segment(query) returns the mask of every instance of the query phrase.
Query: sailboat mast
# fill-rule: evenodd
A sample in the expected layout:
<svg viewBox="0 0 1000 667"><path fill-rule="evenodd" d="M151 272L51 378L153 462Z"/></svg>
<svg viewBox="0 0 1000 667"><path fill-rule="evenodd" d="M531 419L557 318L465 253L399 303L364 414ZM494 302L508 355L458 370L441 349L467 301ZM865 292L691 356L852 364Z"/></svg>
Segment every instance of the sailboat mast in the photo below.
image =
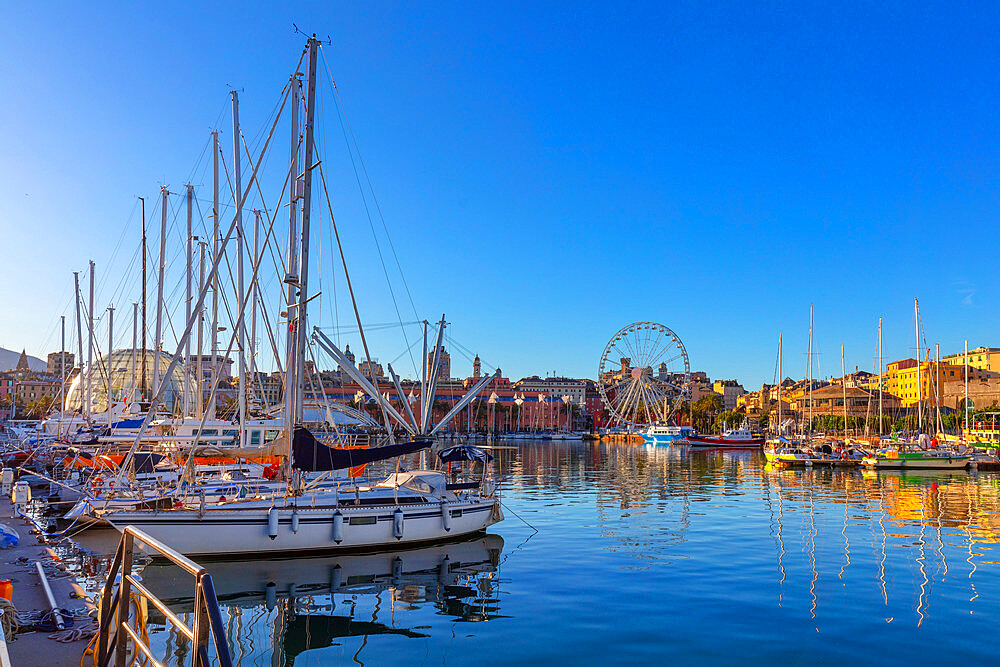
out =
<svg viewBox="0 0 1000 667"><path fill-rule="evenodd" d="M918 433L922 432L923 428L921 404L922 402L921 377L922 351L920 341L919 307L917 299L915 297L914 302L915 327L917 368L917 403Z"/></svg>
<svg viewBox="0 0 1000 667"><path fill-rule="evenodd" d="M846 376L845 355L844 343L841 346L842 368L842 383L843 405L844 431L845 438L846 437L848 425L847 416Z"/></svg>
<svg viewBox="0 0 1000 667"><path fill-rule="evenodd" d="M81 298L79 284L79 272L73 272L74 276L75 294L75 303L78 350L77 362L81 368L80 389L82 389L82 383L85 379L82 377L83 361L83 350L82 325L80 299Z"/></svg>
<svg viewBox="0 0 1000 667"><path fill-rule="evenodd" d="M169 192L165 187L161 187L161 218L158 269L157 301L156 305L153 360L153 390L154 394L159 391L160 379L160 353L162 346L162 322L164 279L166 256L166 239L168 196Z"/></svg>
<svg viewBox="0 0 1000 667"><path fill-rule="evenodd" d="M259 283L256 276L252 281L250 289L252 294L251 301L251 311L249 345L249 356L251 380L251 389L254 385L256 380L257 318L257 310L259 297ZM261 211L254 209L253 255L252 266L258 266L260 262L259 235L261 224Z"/></svg>
<svg viewBox="0 0 1000 667"><path fill-rule="evenodd" d="M88 313L88 342L87 365L87 372L85 378L86 393L85 412L88 422L91 412L92 369L93 353L93 319L94 297L94 281L95 265L92 259L89 263L89 297L87 313Z"/></svg>
<svg viewBox="0 0 1000 667"><path fill-rule="evenodd" d="M935 392L936 414L936 422L935 427L938 433L939 432L943 431L941 420L941 402L940 385L941 381L940 362L940 344L936 342L935 357Z"/></svg>
<svg viewBox="0 0 1000 667"><path fill-rule="evenodd" d="M212 131L213 157L213 208L212 213L213 223L212 252L213 264L218 257L219 253L220 231L219 180L219 157L220 151L218 131ZM221 363L218 357L218 308L219 284L218 271L212 279L211 342L210 383L213 387L221 370ZM209 418L216 419L216 399L212 392L207 409Z"/></svg>
<svg viewBox="0 0 1000 667"><path fill-rule="evenodd" d="M61 382L60 387L60 414L57 433L58 439L61 440L61 433L62 421L65 410L65 363L66 357L65 328L65 316L61 316L61 344L60 367Z"/></svg>
<svg viewBox="0 0 1000 667"><path fill-rule="evenodd" d="M810 319L807 368L808 376L809 412L808 431L811 437L813 425L813 394L812 390L813 362L813 337L814 315L814 309L813 304L810 304Z"/></svg>
<svg viewBox="0 0 1000 667"><path fill-rule="evenodd" d="M234 198L235 202L237 263L237 294L240 301L244 299L244 267L243 260L245 252L242 213L243 202L242 191L239 110L238 91L232 90L233 149L234 173ZM244 446L246 413L246 342L244 309L240 309L237 325L238 355L238 392L237 401L239 420L239 437L240 447Z"/></svg>
<svg viewBox="0 0 1000 667"><path fill-rule="evenodd" d="M311 189L314 148L314 132L318 41L313 37L308 40L308 63L303 175L303 200L301 216L298 299L296 314L298 325L296 330L297 336L296 346L297 386L294 423L301 424L303 414L303 400L305 389L305 356L308 292L309 247L311 215Z"/></svg>
<svg viewBox="0 0 1000 667"><path fill-rule="evenodd" d="M131 372L131 376L129 396L129 400L135 401L136 391L137 346L138 324L138 302L133 302L133 317L132 338L130 368Z"/></svg>
<svg viewBox="0 0 1000 667"><path fill-rule="evenodd" d="M141 215L142 219L141 252L142 256L141 297L141 340L142 340L140 361L141 365L140 378L141 384L140 401L146 399L146 386L147 358L146 349L147 313L147 242L144 197L139 197L141 204L142 211Z"/></svg>
<svg viewBox="0 0 1000 667"><path fill-rule="evenodd" d="M204 327L204 308L200 308L196 314L197 322L196 380L194 384L195 393L196 417L201 421L204 416L204 398L203 385L204 377L203 373L204 341L203 331ZM199 267L198 290L199 295L205 288L205 263L207 243L199 240Z"/></svg>
<svg viewBox="0 0 1000 667"><path fill-rule="evenodd" d="M286 342L286 354L283 413L289 442L291 438L297 401L296 397L298 386L296 364L297 357L296 350L298 322L296 316L298 252L298 203L299 195L298 156L300 139L298 123L298 113L300 104L301 82L297 75L293 74L290 81L291 109L290 123L291 127L290 148L291 167L290 172L295 178L289 190L289 216L286 273L284 281L287 289L286 304L286 314L288 321L288 330Z"/></svg>
<svg viewBox="0 0 1000 667"><path fill-rule="evenodd" d="M106 409L109 428L112 424L112 388L111 365L113 346L113 319L114 309L113 305L109 305L107 310L109 315L108 332L108 346L105 366L105 370L107 377L107 407Z"/></svg>
<svg viewBox="0 0 1000 667"><path fill-rule="evenodd" d="M964 421L965 425L964 434L965 439L968 440L969 436L969 428L968 383L968 341L965 339L964 358L964 392L965 396L964 405L964 410L965 414Z"/></svg>
<svg viewBox="0 0 1000 667"><path fill-rule="evenodd" d="M884 381L883 370L882 345L882 319L880 316L878 326L878 339L877 343L878 353L878 388L879 392L878 397L879 418L878 427L878 434L881 438L883 426L883 385Z"/></svg>
<svg viewBox="0 0 1000 667"><path fill-rule="evenodd" d="M193 245L192 217L193 213L193 187L189 182L186 186L186 227L187 231L186 242L186 286L185 309L186 321L190 320L192 307ZM191 413L190 378L191 346L189 338L185 346L185 381L183 389L183 415L187 416Z"/></svg>
<svg viewBox="0 0 1000 667"><path fill-rule="evenodd" d="M783 332L779 332L778 368L778 381L777 392L778 412L777 427L779 437L780 435L782 420L781 390L783 379L782 354L783 356Z"/></svg>

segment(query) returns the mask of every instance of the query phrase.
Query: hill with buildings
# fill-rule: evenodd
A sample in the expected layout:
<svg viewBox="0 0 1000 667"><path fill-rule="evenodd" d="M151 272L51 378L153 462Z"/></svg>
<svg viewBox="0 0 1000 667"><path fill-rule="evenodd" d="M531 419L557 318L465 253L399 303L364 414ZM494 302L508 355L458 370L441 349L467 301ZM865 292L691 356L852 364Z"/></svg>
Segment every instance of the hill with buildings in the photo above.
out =
<svg viewBox="0 0 1000 667"><path fill-rule="evenodd" d="M0 347L0 371L14 369L17 365L22 353ZM33 371L40 372L46 371L47 361L40 359L28 355L27 358L29 369Z"/></svg>

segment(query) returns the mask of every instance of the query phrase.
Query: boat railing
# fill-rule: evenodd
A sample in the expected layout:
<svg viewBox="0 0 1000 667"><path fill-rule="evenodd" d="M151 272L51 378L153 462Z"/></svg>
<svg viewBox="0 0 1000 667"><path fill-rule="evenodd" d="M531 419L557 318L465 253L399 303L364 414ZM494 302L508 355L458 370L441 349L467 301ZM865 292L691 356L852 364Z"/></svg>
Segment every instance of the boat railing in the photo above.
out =
<svg viewBox="0 0 1000 667"><path fill-rule="evenodd" d="M98 641L95 653L95 666L107 667L114 656L116 667L122 667L131 662L128 656L130 649L134 658L139 651L153 666L162 664L153 655L151 649L131 624L130 611L132 600L136 599L138 609L142 600L155 607L178 632L192 642L192 667L207 667L212 663L209 656L210 637L214 639L218 666L232 667L232 658L211 575L201 566L137 528L126 526L114 558L101 596ZM150 591L133 574L134 554L137 542L170 561L193 576L195 585L193 627L189 626Z"/></svg>

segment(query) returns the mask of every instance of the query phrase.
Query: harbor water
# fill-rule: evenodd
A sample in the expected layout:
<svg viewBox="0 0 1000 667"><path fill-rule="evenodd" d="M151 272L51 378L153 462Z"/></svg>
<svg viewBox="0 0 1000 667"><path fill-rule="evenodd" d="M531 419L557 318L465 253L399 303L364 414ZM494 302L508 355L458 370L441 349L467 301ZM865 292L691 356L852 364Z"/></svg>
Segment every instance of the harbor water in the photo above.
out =
<svg viewBox="0 0 1000 667"><path fill-rule="evenodd" d="M234 657L241 665L414 664L725 664L774 662L801 664L878 661L884 663L992 661L995 651L989 638L1000 619L1000 564L995 550L1000 522L1000 477L992 472L890 473L851 470L771 468L758 451L723 451L590 442L519 442L514 448L494 450L493 466L502 474L505 520L474 539L385 553L299 558L202 562L213 575ZM81 548L64 546L66 560L95 588L105 567L112 531L93 530L79 536ZM143 581L182 615L191 610L192 579L172 567L153 562L142 571ZM187 664L190 649L153 614L146 625L154 651L167 664Z"/></svg>

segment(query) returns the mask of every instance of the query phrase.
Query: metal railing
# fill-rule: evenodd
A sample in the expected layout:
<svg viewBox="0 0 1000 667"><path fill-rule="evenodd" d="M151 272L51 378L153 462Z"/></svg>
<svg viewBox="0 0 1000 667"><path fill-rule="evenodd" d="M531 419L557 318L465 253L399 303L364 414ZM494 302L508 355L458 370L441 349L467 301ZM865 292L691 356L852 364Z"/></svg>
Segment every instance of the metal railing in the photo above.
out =
<svg viewBox="0 0 1000 667"><path fill-rule="evenodd" d="M192 667L208 667L211 663L208 650L210 638L214 638L218 663L222 667L232 667L232 659L212 579L206 569L145 533L131 526L126 526L111 566L100 600L100 617L95 662L99 667L107 667L114 656L116 667L125 667L128 661L129 643L133 644L133 651L139 651L156 667L163 665L156 659L136 628L131 625L130 610L132 597L143 599L156 608L177 631L192 642ZM190 627L132 575L134 548L137 540L192 575L195 581L194 624ZM115 583L120 574L120 581L116 590Z"/></svg>

